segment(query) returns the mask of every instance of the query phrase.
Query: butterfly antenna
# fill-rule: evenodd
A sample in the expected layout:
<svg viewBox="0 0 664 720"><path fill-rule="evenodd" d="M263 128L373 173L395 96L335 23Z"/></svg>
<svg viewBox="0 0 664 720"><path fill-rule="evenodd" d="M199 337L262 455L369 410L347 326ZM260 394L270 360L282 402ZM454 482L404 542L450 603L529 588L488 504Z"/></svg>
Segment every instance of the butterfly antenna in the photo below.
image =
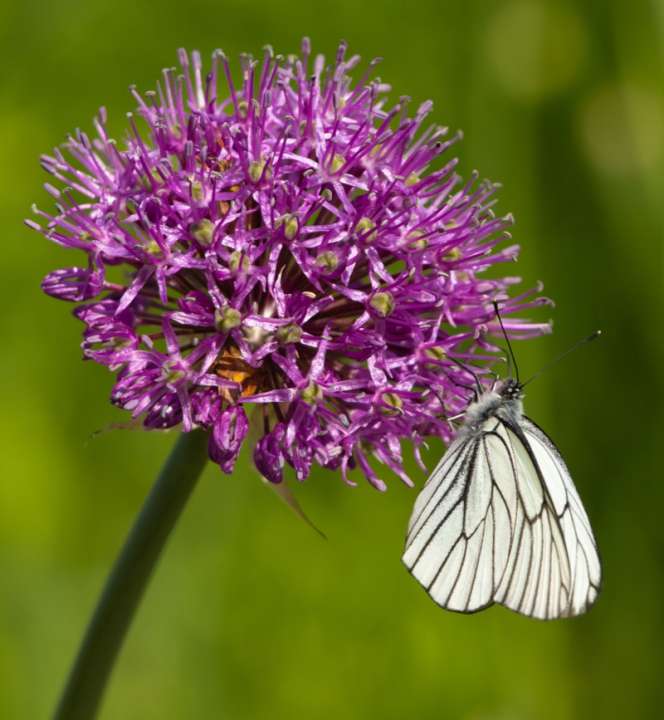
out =
<svg viewBox="0 0 664 720"><path fill-rule="evenodd" d="M546 364L525 382L521 385L524 387L535 379L544 372L563 359L581 346L598 338L602 334L601 330L597 330L573 344L571 347L564 351Z"/></svg>
<svg viewBox="0 0 664 720"><path fill-rule="evenodd" d="M514 371L514 375L517 382L520 386L519 379L519 371L515 356L508 336L505 329L499 310L498 304L495 300L493 304L495 312L508 348L508 371L511 376L513 367Z"/></svg>

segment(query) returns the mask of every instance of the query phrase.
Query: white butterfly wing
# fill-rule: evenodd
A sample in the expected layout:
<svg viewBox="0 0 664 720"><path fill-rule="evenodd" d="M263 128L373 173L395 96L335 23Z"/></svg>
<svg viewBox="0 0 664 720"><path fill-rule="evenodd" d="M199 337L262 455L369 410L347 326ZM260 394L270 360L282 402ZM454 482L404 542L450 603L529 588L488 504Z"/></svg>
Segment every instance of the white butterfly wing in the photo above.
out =
<svg viewBox="0 0 664 720"><path fill-rule="evenodd" d="M553 519L557 519L557 523L562 535L568 559L570 581L567 596L567 607L563 607L561 615L577 615L583 613L596 601L601 585L601 565L596 543L589 520L566 465L558 450L546 433L531 420L523 417L520 426L537 465L548 496L547 510Z"/></svg>
<svg viewBox="0 0 664 720"><path fill-rule="evenodd" d="M446 608L462 612L475 612L497 602L523 614L545 619L578 614L586 610L598 594L600 578L599 560L589 523L565 465L552 442L536 425L526 419L520 428L493 417L486 421L477 435L462 436L452 444L417 499L410 522L403 562L436 602Z"/></svg>

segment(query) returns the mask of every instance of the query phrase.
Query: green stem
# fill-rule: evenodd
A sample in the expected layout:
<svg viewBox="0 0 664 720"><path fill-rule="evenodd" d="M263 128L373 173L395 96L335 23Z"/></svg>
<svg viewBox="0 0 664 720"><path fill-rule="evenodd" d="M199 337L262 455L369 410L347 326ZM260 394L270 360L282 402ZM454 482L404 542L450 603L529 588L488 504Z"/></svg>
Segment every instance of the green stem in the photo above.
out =
<svg viewBox="0 0 664 720"><path fill-rule="evenodd" d="M147 499L130 533L110 575L89 625L53 720L91 720L96 714L115 661L133 617L161 552L189 497L207 460L207 435L199 430L181 434Z"/></svg>

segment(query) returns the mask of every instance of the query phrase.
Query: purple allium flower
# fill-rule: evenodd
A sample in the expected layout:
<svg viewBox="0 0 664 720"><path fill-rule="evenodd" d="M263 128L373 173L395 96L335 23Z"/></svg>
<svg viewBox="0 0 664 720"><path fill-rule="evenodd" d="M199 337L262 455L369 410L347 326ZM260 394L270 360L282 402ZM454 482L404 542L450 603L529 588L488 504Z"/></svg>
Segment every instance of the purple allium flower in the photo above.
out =
<svg viewBox="0 0 664 720"><path fill-rule="evenodd" d="M416 451L427 435L450 440L455 429L448 419L463 413L472 394L472 370L484 379L501 351L489 339L498 330L492 300L500 301L507 334L516 339L544 333L548 328L509 315L546 302L535 289L510 298L508 290L519 278L484 279L484 270L516 258L517 246L502 246L512 219L492 214L494 185L473 178L464 184L455 172L456 160L437 161L457 139L442 128L423 126L433 104L425 102L409 117L405 97L391 109L386 102L387 85L368 79L375 61L355 86L347 75L360 61L341 45L332 67L320 55L311 62L309 42L304 40L301 57L276 58L268 48L261 63L244 56L241 84L236 88L224 53L214 52L210 73L203 77L200 55L179 53L182 75L166 69L155 93L135 94L138 116L129 115L130 132L122 146L108 136L104 108L95 120L96 139L79 131L41 164L66 187L45 186L57 202L55 215L36 210L44 223L27 222L58 244L85 252L88 265L54 271L45 278L42 289L51 296L79 303L74 313L84 324L83 353L118 374L111 401L142 419L145 428L208 428L210 457L230 473L251 424L259 435L253 450L256 467L271 481L280 483L286 463L303 479L315 463L330 469L359 467L376 488L386 488L369 461L374 458L410 483L402 465L401 442L410 440ZM219 80L225 79L227 90L218 98Z"/></svg>

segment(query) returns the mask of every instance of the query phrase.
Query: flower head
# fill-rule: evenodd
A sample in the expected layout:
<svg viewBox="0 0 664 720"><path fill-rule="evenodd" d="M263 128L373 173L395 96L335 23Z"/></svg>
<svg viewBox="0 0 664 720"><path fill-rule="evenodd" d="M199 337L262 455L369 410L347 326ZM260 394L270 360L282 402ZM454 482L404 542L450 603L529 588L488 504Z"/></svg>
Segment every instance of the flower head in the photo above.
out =
<svg viewBox="0 0 664 720"><path fill-rule="evenodd" d="M507 332L513 338L537 335L549 327L509 317L512 313L546 302L534 290L510 298L508 290L519 278L485 279L481 274L495 264L516 259L516 245L502 246L512 219L492 214L494 186L475 177L464 183L455 172L456 160L437 161L457 139L442 128L423 126L432 104L424 103L409 117L406 98L390 108L385 98L390 87L366 75L354 86L348 76L360 58L348 57L343 43L332 66L310 56L309 42L304 40L301 57L276 58L268 48L261 63L244 56L241 83L236 88L224 53L214 52L210 71L204 77L199 53L179 53L182 75L166 70L156 92L135 95L139 110L129 117L130 133L121 145L108 136L104 108L95 120L96 138L79 131L41 164L62 186L45 185L58 204L54 215L36 209L43 223L27 222L58 244L84 252L87 264L50 273L41 286L48 295L77 303L75 314L84 324L83 353L118 374L111 401L141 418L146 428L210 429L210 457L229 473L252 424L260 436L253 449L256 467L269 479L278 483L287 464L303 479L315 464L343 471L358 466L376 488L386 487L369 460L375 458L410 483L402 465L401 442L408 439L417 448L428 435L451 439L455 429L448 419L464 411L472 395L473 372L484 378L500 350L489 339L497 327L492 301L499 299Z"/></svg>

